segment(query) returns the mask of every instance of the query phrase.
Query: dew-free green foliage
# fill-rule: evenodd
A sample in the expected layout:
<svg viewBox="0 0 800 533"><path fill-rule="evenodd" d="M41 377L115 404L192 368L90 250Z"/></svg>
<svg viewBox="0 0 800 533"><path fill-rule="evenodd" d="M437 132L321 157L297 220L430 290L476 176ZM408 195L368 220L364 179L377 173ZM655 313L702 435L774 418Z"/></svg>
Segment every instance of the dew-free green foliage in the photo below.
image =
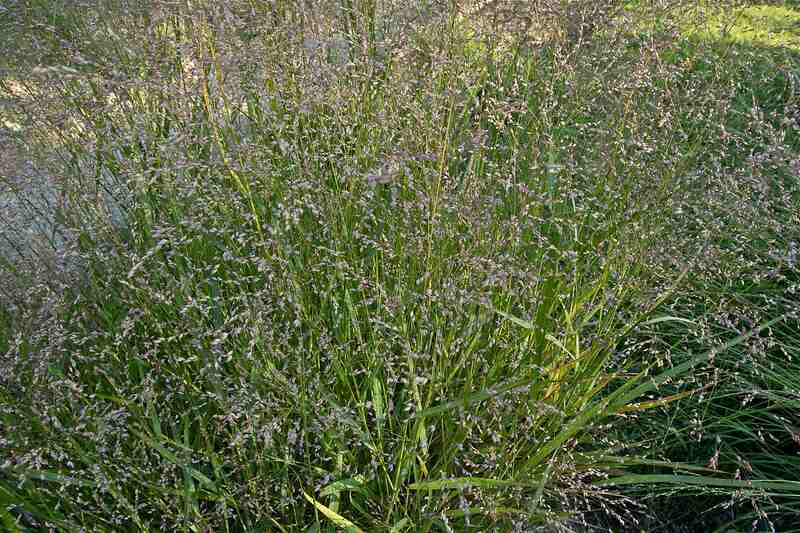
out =
<svg viewBox="0 0 800 533"><path fill-rule="evenodd" d="M1 153L27 163L0 166L4 255L0 290L0 523L11 532L46 528L62 531L475 531L553 530L678 531L736 527L789 531L800 508L798 285L800 174L795 8L790 5L732 5L721 12L695 2L501 1L473 10L465 3L350 0L317 3L241 1L225 2L15 2L1 15L18 36L19 50L3 58L3 114L20 127L2 130Z"/></svg>
<svg viewBox="0 0 800 533"><path fill-rule="evenodd" d="M784 5L771 5L765 4L745 5L735 10L728 10L712 4L705 4L709 16L702 25L687 23L687 29L707 39L713 39L733 43L775 47L785 47L794 51L800 50L800 38L797 33L800 26L800 13L788 3Z"/></svg>

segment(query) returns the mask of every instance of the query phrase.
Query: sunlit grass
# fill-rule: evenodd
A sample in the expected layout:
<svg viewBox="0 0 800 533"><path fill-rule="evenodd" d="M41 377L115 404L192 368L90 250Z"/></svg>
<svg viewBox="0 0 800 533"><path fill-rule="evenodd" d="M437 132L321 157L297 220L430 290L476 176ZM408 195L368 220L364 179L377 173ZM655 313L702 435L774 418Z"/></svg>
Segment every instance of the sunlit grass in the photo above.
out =
<svg viewBox="0 0 800 533"><path fill-rule="evenodd" d="M731 9L711 6L702 12L707 17L699 27L687 21L687 26L703 38L748 45L779 47L783 47L800 52L800 12L789 6L758 4Z"/></svg>

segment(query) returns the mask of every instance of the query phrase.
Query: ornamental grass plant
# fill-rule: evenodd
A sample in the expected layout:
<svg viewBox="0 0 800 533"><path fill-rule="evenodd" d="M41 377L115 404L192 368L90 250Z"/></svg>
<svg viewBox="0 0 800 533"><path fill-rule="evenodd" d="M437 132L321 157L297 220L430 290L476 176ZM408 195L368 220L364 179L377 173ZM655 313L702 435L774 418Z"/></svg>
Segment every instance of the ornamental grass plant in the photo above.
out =
<svg viewBox="0 0 800 533"><path fill-rule="evenodd" d="M798 265L800 178L796 29L782 20L800 15L792 6L731 3L723 9L693 1L552 0L479 2L343 0L29 1L1 8L0 80L0 522L8 531L702 531L730 527L789 532L800 510L798 390ZM772 33L746 30L755 19L780 26Z"/></svg>

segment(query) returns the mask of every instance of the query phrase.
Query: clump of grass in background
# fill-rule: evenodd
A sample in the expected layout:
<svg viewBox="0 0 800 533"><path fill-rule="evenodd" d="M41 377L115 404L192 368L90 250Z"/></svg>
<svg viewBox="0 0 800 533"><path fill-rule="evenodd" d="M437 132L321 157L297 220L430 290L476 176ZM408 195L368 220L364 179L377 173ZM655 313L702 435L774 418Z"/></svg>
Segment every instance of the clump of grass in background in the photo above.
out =
<svg viewBox="0 0 800 533"><path fill-rule="evenodd" d="M708 26L715 29L725 19L727 32L693 32L669 60L684 63L694 75L687 93L701 94L716 104L707 121L693 123L717 130L700 136L708 148L691 175L676 184L673 207L662 243L670 243L659 253L666 261L653 261L651 274L658 271L657 265L672 264L671 271L693 264L687 285L661 311L689 321L671 323L645 335L654 353L665 354L675 363L718 345L775 317L785 317L781 323L758 337L718 355L705 371L697 371L698 386L706 386L700 401L677 402L677 409L645 422L670 429L659 442L662 458L707 464L740 479L797 479L794 404L796 400L795 365L797 318L797 265L793 253L799 234L797 208L800 192L795 161L797 157L796 90L797 53L787 36L769 25L759 26L760 35L780 36L780 40L743 39L748 26L738 26L754 13L788 9L784 7L753 6L713 17ZM753 507L728 494L670 501L666 506L686 510L671 513L673 526L690 524L700 530L734 521L732 527L754 527L760 530L790 530L795 527L797 491L788 487Z"/></svg>
<svg viewBox="0 0 800 533"><path fill-rule="evenodd" d="M460 530L640 523L657 509L628 485L744 494L763 510L770 494L792 510L798 489L778 468L794 465L789 451L772 462L744 438L764 413L793 428L791 368L775 355L792 349L792 299L774 307L745 306L748 322L726 337L714 337L713 288L761 272L768 257L784 270L767 292L786 288L795 271L769 232L796 228L794 150L787 110L795 101L778 83L762 91L753 61L718 62L718 47L680 37L680 20L657 6L602 2L499 2L477 10L437 3L329 2L309 11L286 3L173 6L157 2L129 5L108 0L62 11L43 2L14 8L36 48L23 55L2 88L17 95L12 108L23 120L38 167L59 194L51 238L21 251L3 272L29 272L2 285L16 309L0 317L3 469L0 473L0 517L9 528L258 530L263 529ZM707 440L684 446L683 429L699 411L721 413L704 425L732 439L713 466L706 463ZM734 422L725 414L734 400L766 376L771 396ZM747 350L762 353L738 382L716 386ZM750 482L731 476L736 452L757 457ZM751 99L774 114L742 113L742 102ZM29 173L2 176L18 190ZM665 416L673 437L656 441ZM746 235L757 251L730 244ZM791 80L792 55L781 72ZM770 194L751 196L765 182ZM681 331L687 319L699 331Z"/></svg>

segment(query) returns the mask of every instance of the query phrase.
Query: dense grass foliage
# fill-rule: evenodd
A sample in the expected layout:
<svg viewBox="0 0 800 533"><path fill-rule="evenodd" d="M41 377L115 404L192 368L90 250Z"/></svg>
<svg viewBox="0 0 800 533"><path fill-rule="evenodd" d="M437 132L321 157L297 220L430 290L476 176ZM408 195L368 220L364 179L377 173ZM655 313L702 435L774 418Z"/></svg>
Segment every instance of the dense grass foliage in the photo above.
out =
<svg viewBox="0 0 800 533"><path fill-rule="evenodd" d="M0 15L19 48L2 58L0 148L0 522L8 531L488 531L710 531L717 527L790 532L800 511L799 307L800 179L798 92L798 13L791 5L599 0L469 2L344 0L313 2L184 2L95 0L88 2L14 1Z"/></svg>

